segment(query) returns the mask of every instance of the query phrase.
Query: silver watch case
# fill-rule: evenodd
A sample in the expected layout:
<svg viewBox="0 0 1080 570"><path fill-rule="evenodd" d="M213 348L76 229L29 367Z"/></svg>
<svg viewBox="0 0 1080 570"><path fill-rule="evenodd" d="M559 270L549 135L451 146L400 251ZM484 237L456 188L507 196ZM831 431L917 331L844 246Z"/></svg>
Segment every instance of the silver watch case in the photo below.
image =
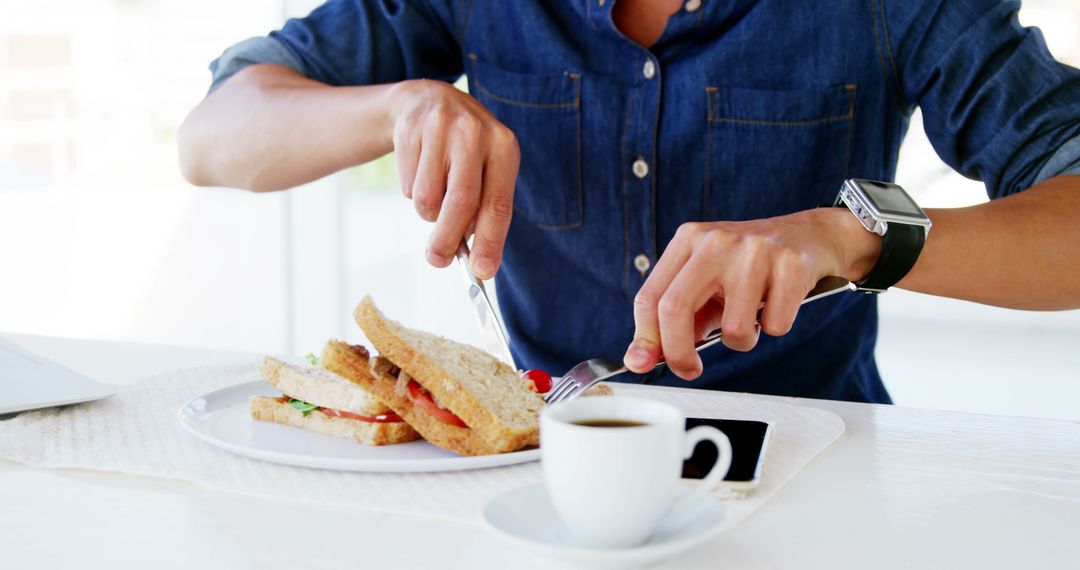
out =
<svg viewBox="0 0 1080 570"><path fill-rule="evenodd" d="M884 236L888 230L888 223L894 223L921 226L927 235L932 224L930 220L922 209L917 207L920 214L914 215L882 212L862 188L855 179L849 179L844 182L834 205L844 205L851 211L866 229L879 235ZM895 186L902 192L902 188Z"/></svg>

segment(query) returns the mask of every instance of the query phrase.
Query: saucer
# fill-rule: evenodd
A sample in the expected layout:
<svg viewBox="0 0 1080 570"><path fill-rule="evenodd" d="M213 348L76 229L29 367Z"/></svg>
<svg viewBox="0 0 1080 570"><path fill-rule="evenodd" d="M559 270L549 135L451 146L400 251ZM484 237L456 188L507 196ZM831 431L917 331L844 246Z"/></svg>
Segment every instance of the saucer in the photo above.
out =
<svg viewBox="0 0 1080 570"><path fill-rule="evenodd" d="M505 540L541 555L595 568L628 568L645 566L697 546L714 537L724 530L724 508L718 500L707 494L693 503L676 508L661 521L654 533L644 544L622 548L601 548L585 546L574 538L560 520L551 503L544 484L538 483L512 490L495 498L486 505L483 512L484 523L493 532ZM680 496L690 489L680 489Z"/></svg>

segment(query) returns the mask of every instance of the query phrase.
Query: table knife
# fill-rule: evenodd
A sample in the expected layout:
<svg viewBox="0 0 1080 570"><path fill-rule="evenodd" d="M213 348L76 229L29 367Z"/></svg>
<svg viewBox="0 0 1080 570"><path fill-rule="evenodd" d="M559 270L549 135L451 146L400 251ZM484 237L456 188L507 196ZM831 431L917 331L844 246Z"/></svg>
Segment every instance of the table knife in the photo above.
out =
<svg viewBox="0 0 1080 570"><path fill-rule="evenodd" d="M502 360L516 370L516 366L508 342L508 335L491 302L484 286L483 281L477 278L470 268L469 260L470 250L464 238L460 243L456 256L466 282L469 298L477 317L484 347L488 352Z"/></svg>

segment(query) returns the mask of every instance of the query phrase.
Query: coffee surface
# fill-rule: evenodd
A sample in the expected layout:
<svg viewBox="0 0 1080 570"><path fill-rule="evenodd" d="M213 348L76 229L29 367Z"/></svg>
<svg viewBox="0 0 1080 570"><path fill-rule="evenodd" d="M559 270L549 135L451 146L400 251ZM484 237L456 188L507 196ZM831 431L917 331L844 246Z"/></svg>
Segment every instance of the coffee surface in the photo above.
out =
<svg viewBox="0 0 1080 570"><path fill-rule="evenodd" d="M594 420L583 420L572 422L575 425L590 427L614 428L625 427L637 427L647 425L645 422L630 421L624 420L602 419L596 419Z"/></svg>

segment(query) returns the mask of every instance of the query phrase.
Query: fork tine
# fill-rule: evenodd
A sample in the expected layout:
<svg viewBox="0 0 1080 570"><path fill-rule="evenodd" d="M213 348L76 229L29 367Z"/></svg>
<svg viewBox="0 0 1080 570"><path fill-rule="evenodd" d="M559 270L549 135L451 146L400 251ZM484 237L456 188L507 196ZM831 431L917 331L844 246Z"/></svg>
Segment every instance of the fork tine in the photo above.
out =
<svg viewBox="0 0 1080 570"><path fill-rule="evenodd" d="M567 374L557 380L554 384L549 392L549 395L552 395L561 390L567 385L573 381L573 377Z"/></svg>
<svg viewBox="0 0 1080 570"><path fill-rule="evenodd" d="M579 383L575 383L567 393L563 394L560 401L573 399L582 392L584 387Z"/></svg>
<svg viewBox="0 0 1080 570"><path fill-rule="evenodd" d="M551 404L563 400L568 392L573 389L576 384L572 376L568 375L563 377L558 386L551 391L545 399L548 404Z"/></svg>

